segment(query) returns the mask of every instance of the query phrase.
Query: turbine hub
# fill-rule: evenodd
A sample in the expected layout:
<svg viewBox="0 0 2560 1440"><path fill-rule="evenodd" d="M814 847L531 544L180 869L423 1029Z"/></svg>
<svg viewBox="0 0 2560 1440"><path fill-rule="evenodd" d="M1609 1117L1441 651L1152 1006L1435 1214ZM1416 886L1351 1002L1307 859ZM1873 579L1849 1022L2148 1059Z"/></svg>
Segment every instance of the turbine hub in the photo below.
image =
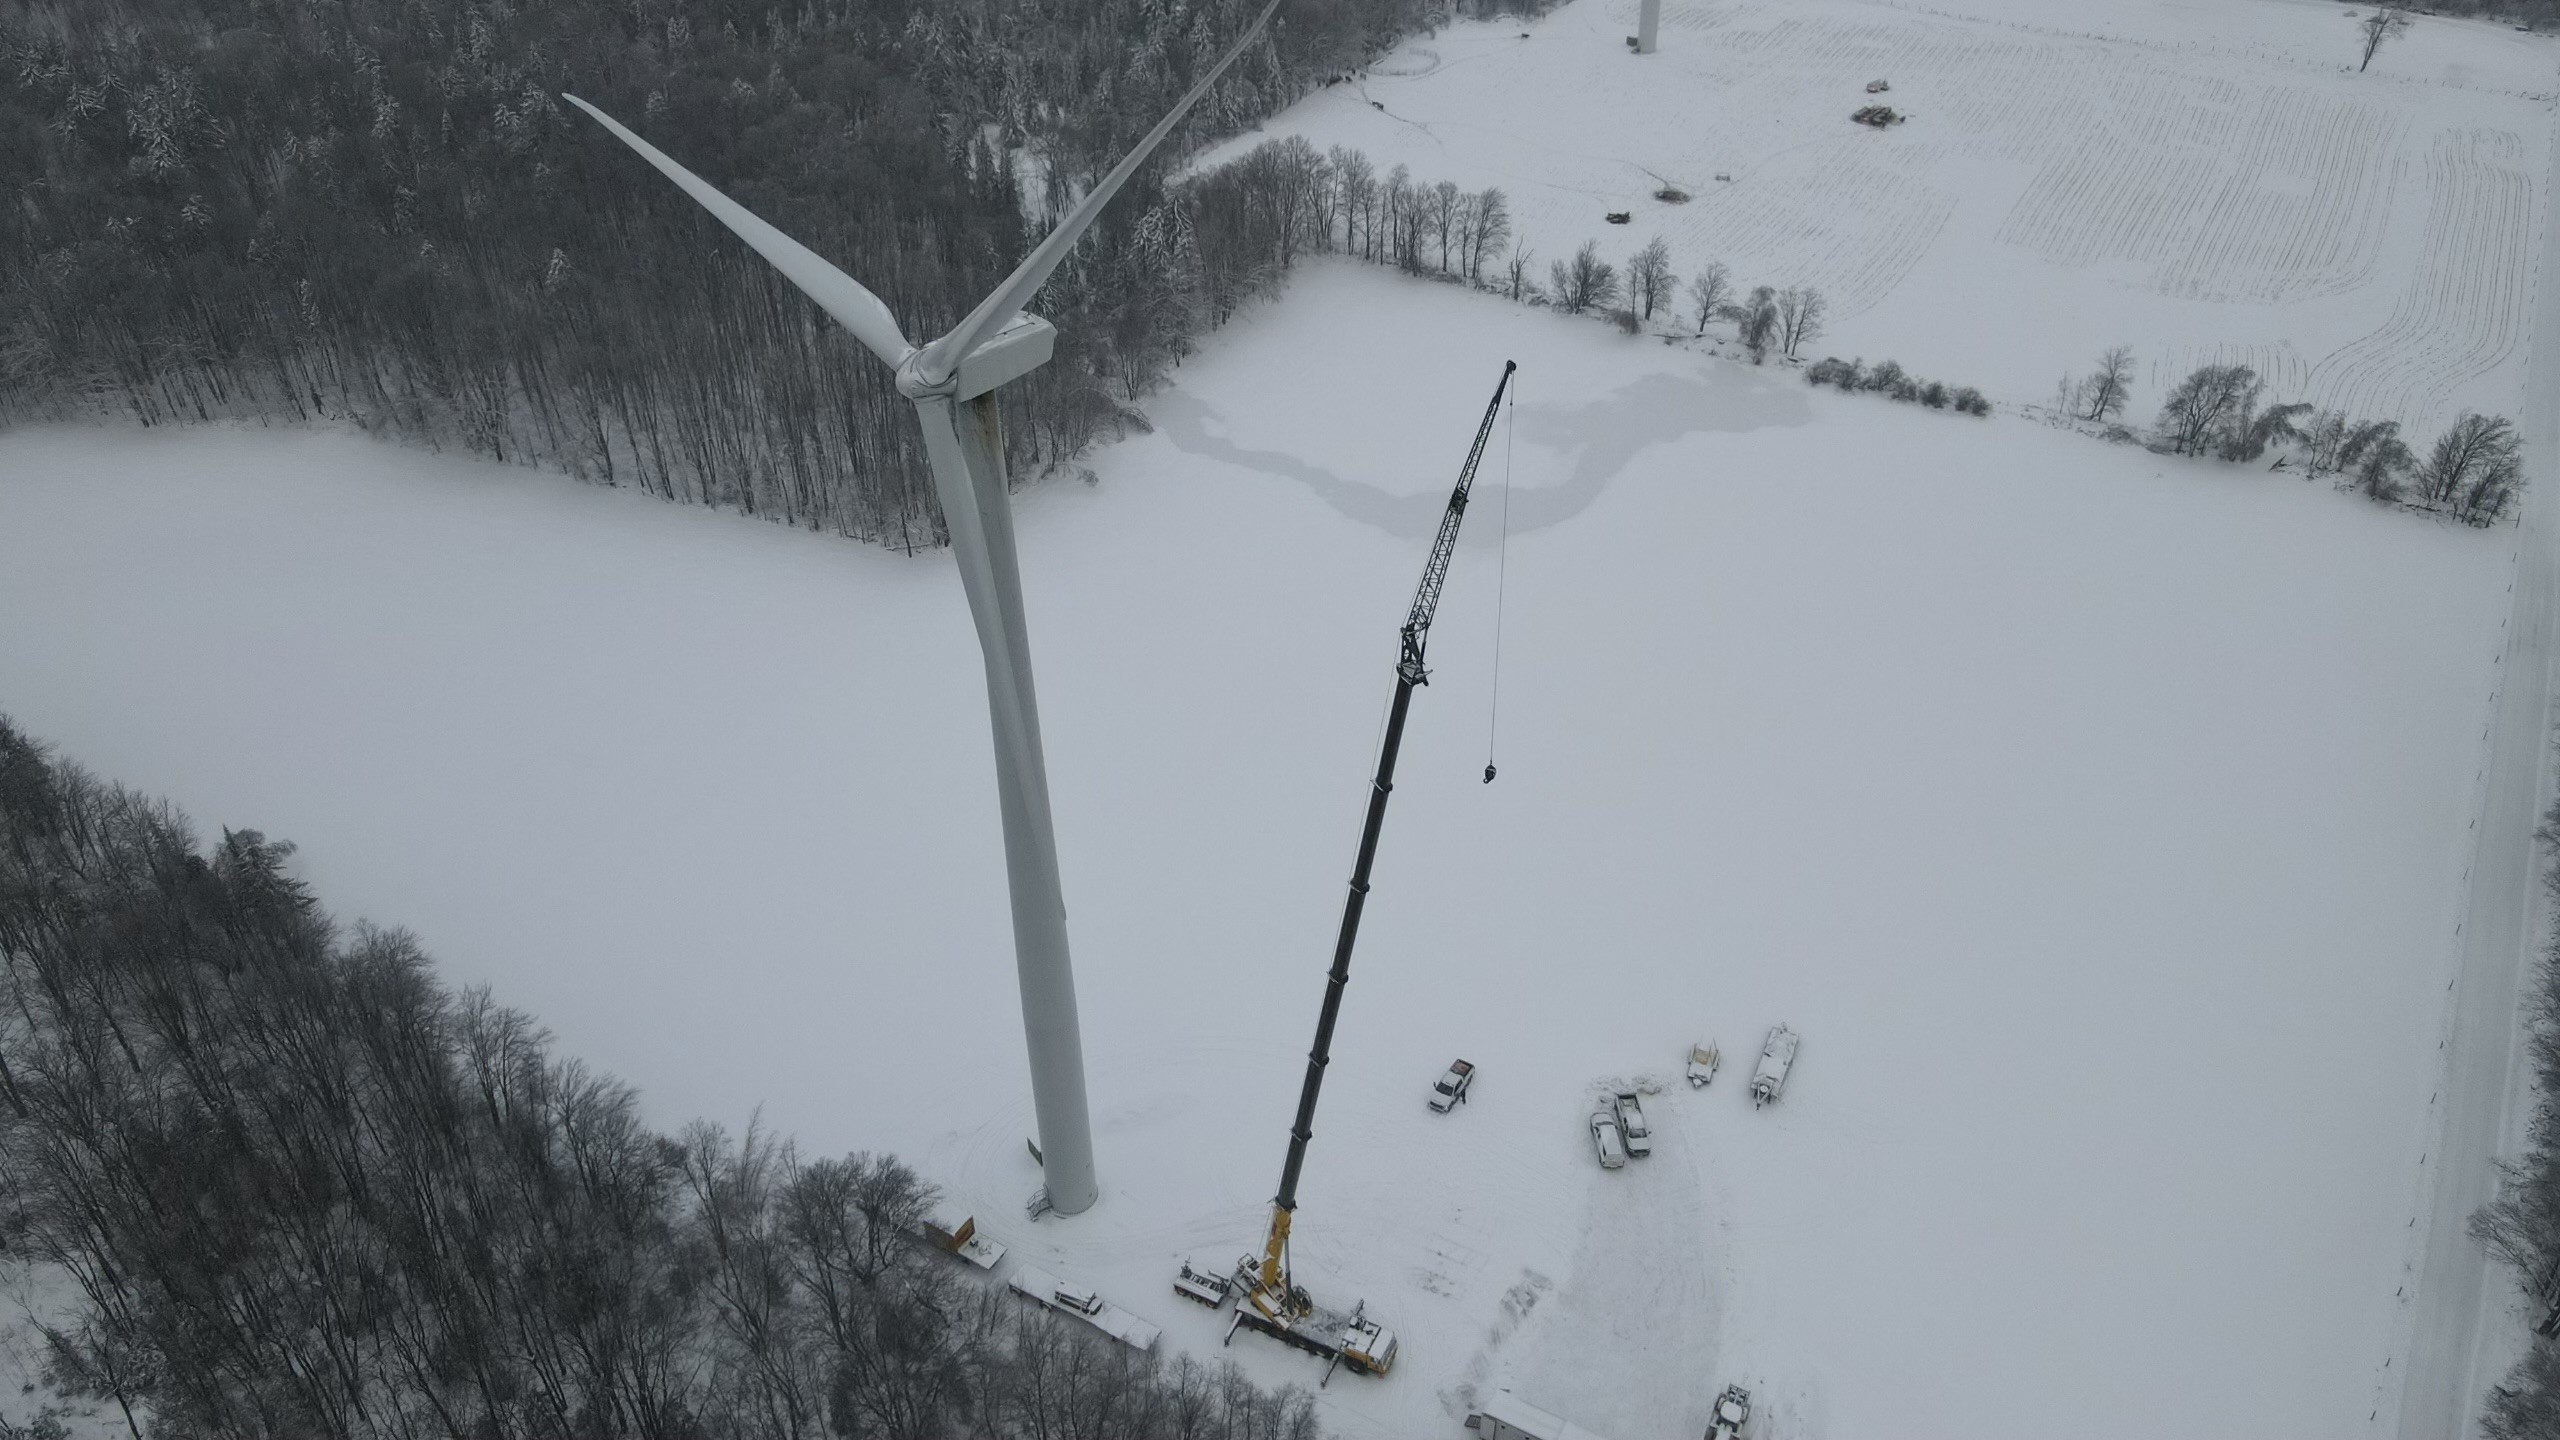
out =
<svg viewBox="0 0 2560 1440"><path fill-rule="evenodd" d="M898 364L895 371L895 384L901 395L912 400L952 396L958 388L957 370L937 380L930 376L926 365L927 357L933 353L934 345L927 345L910 351Z"/></svg>

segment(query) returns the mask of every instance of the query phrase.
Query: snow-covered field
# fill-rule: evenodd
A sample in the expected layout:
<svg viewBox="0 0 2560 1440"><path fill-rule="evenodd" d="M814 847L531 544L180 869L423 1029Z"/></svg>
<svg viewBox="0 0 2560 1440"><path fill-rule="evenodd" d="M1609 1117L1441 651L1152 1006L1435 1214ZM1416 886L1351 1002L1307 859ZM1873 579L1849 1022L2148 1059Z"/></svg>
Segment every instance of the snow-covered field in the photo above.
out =
<svg viewBox="0 0 2560 1440"><path fill-rule="evenodd" d="M1577 0L1537 22L1466 23L1408 43L1357 81L1320 92L1211 158L1281 133L1362 149L1384 170L1405 163L1419 180L1504 188L1541 278L1548 262L1595 238L1613 262L1660 234L1683 275L1722 259L1742 284L1815 285L1832 303L1831 333L1810 351L1884 359L2012 401L2039 402L2107 345L2131 344L2142 366L2132 412L2146 421L2173 380L2205 361L2253 364L2278 394L2428 432L2463 409L2517 414L2560 67L2560 41L2488 23L2424 17L2359 75L2353 7L2284 0L2088 0L2065 7L2025 0L1664 0L1659 52L1632 55L1637 0ZM1885 133L1851 124L1848 113L1877 98L1912 117ZM1695 197L1684 205L1652 198L1667 183Z"/></svg>
<svg viewBox="0 0 2560 1440"><path fill-rule="evenodd" d="M1167 1289L1179 1257L1226 1261L1260 1236L1348 870L1402 615L1443 496L1504 357L1522 362L1516 422L1495 435L1416 709L1301 1198L1297 1271L1324 1299L1367 1298L1406 1338L1391 1378L1334 1380L1324 1412L1347 1435L1455 1436L1470 1387L1502 1383L1617 1440L1695 1433L1725 1380L1760 1393L1759 1437L2335 1436L2391 1433L2454 927L2517 534L2444 527L2253 470L2187 465L2010 420L1977 421L1856 398L1374 270L1333 265L1216 338L1148 408L1159 429L1097 455L1100 485L1050 484L1022 498L1021 530L1106 1191L1088 1216L1030 1226L1018 1207L1036 1183L978 659L949 564L335 435L51 430L0 437L0 708L93 767L223 823L288 836L338 912L416 928L456 981L490 981L579 1053L642 1084L655 1119L762 1117L812 1150L897 1149L1041 1267L1095 1283L1185 1347L1213 1353L1222 1327ZM1592 1165L1582 1121L1595 1082L1651 1077L1659 1153L1615 1175ZM1741 1091L1747 1053L1779 1019L1806 1036L1784 1103L1755 1114ZM1504 477L1511 477L1498 782L1483 785ZM1452 1054L1481 1066L1472 1104L1434 1117L1422 1093ZM1248 1335L1230 1351L1264 1379L1314 1381L1312 1361ZM1713 1037L1735 1058L1702 1095L1675 1079L1687 1044Z"/></svg>

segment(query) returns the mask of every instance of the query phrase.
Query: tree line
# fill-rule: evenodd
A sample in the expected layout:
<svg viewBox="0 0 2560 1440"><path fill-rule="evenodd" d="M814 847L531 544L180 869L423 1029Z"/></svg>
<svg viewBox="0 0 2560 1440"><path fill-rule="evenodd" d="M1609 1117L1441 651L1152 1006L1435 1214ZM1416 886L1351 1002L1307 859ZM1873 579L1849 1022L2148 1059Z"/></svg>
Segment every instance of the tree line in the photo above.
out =
<svg viewBox="0 0 2560 1440"><path fill-rule="evenodd" d="M52 1376L62 1389L113 1401L135 1436L531 1440L973 1436L1121 1440L1311 1440L1317 1429L1304 1391L1257 1389L1231 1367L1144 1356L1021 1301L911 1238L935 1192L889 1155L810 1158L753 1125L736 1137L708 1123L661 1135L642 1123L628 1086L555 1053L542 1029L483 990L449 991L408 935L335 925L285 864L293 847L242 829L200 845L178 811L56 760L0 718L0 1250L65 1271L77 1291L74 1317L47 1330Z"/></svg>
<svg viewBox="0 0 2560 1440"><path fill-rule="evenodd" d="M2535 1323L2526 1352L2486 1397L2479 1427L2487 1440L2536 1440L2560 1433L2560 922L2542 940L2540 963L2527 990L2524 1007L2527 1055L2534 1079L2534 1101L2522 1154L2501 1160L2498 1196L2469 1219L2469 1230L2508 1271L2527 1298ZM2543 850L2543 884L2547 894L2560 900L2560 803L2554 803L2535 834Z"/></svg>
<svg viewBox="0 0 2560 1440"><path fill-rule="evenodd" d="M2265 383L2249 365L2206 363L2173 386L2147 436L2120 423L2131 394L2135 366L2132 348L2118 345L2105 351L2087 375L2067 375L2059 382L2052 408L2057 420L2098 426L2111 439L2142 442L2162 453L2250 464L2277 452L2276 468L2298 467L2311 478L2329 477L2373 501L2452 516L2472 525L2491 525L2513 514L2523 491L2522 437L2508 418L2464 412L2422 452L2412 447L2396 421L2363 420L2301 402L2271 403Z"/></svg>
<svg viewBox="0 0 2560 1440"><path fill-rule="evenodd" d="M115 414L145 425L227 418L331 422L911 548L943 535L907 406L879 366L688 200L556 97L579 92L880 293L910 334L940 333L992 286L1073 198L1163 112L1260 7L1246 0L519 0L133 0L111 7L19 0L0 12L0 421ZM1004 391L1007 457L1017 475L1035 474L1140 420L1130 406L1227 306L1165 284L1164 263L1189 245L1195 220L1164 179L1185 152L1262 117L1449 10L1434 0L1289 0L1266 38L1215 90L1036 302L1062 330L1056 361Z"/></svg>
<svg viewBox="0 0 2560 1440"><path fill-rule="evenodd" d="M1843 362L1835 357L1827 357L1806 368L1806 380L1814 386L1832 385L1843 391L1880 393L1902 403L1916 403L1931 409L1952 409L1958 413L1987 418L1992 408L1987 398L1973 386L1953 386L1909 374L1896 362L1888 360L1869 369L1859 358Z"/></svg>
<svg viewBox="0 0 2560 1440"><path fill-rule="evenodd" d="M1513 230L1508 197L1498 186L1470 192L1449 181L1420 179L1401 163L1383 172L1361 150L1338 145L1321 152L1301 136L1265 141L1183 188L1197 225L1197 251L1177 259L1174 276L1212 298L1212 323L1221 323L1243 299L1269 291L1301 255L1332 253L1570 314L1603 317L1631 335L1668 316L1702 336L1711 322L1731 323L1735 340L1757 365L1774 355L1791 359L1826 330L1827 301L1813 286L1740 288L1725 263L1711 260L1683 286L1667 242L1657 235L1618 262L1605 258L1597 241L1587 240L1568 256L1550 259L1541 281L1537 254Z"/></svg>

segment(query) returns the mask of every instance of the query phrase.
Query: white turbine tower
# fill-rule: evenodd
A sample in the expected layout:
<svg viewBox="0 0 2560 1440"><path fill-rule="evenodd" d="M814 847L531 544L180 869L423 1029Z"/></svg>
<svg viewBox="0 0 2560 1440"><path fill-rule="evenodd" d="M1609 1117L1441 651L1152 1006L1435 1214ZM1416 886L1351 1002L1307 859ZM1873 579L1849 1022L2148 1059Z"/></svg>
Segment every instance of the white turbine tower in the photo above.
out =
<svg viewBox="0 0 2560 1440"><path fill-rule="evenodd" d="M994 390L1048 361L1055 330L1023 310L1128 178L1261 32L1280 1L1270 0L1233 46L1020 264L951 331L921 347L909 343L884 302L838 268L740 206L584 100L565 95L664 173L782 273L896 373L898 390L913 401L983 654L991 715L1022 1005L1048 1206L1065 1215L1083 1211L1098 1197L1073 978Z"/></svg>

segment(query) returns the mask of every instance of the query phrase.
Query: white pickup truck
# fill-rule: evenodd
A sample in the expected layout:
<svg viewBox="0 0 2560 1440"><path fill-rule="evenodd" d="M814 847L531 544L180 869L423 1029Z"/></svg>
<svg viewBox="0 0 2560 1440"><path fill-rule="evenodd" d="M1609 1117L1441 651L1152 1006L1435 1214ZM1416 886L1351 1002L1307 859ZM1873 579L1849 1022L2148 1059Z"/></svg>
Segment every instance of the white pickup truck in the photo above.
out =
<svg viewBox="0 0 2560 1440"><path fill-rule="evenodd" d="M1739 1385L1729 1385L1716 1402L1707 1440L1739 1440L1750 1413L1750 1398L1747 1390Z"/></svg>
<svg viewBox="0 0 2560 1440"><path fill-rule="evenodd" d="M1589 1118L1589 1125L1599 1165L1606 1170L1622 1169L1628 1160L1624 1135L1612 1106L1603 1102L1595 1108Z"/></svg>
<svg viewBox="0 0 2560 1440"><path fill-rule="evenodd" d="M1465 1102L1475 1068L1470 1061L1462 1058L1453 1061L1447 1071L1434 1083L1428 1102L1430 1109L1438 1113L1448 1113L1457 1105Z"/></svg>
<svg viewBox="0 0 2560 1440"><path fill-rule="evenodd" d="M1649 1128L1637 1091L1614 1092L1613 1104L1627 1151L1631 1157L1648 1157L1652 1148Z"/></svg>

